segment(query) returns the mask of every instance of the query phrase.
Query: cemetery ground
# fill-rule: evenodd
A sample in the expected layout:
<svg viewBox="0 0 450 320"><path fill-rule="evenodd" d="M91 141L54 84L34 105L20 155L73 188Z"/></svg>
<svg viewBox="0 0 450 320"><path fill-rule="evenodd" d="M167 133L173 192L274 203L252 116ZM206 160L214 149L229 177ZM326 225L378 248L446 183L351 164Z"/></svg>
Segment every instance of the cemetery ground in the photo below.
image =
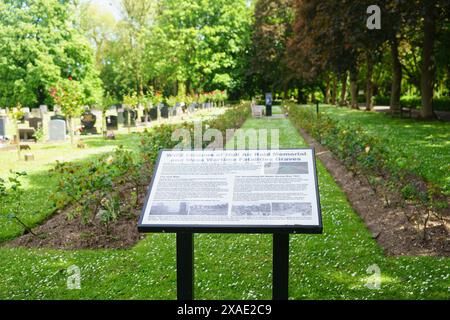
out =
<svg viewBox="0 0 450 320"><path fill-rule="evenodd" d="M290 298L298 299L448 299L450 295L450 264L448 258L429 256L388 256L378 244L360 217L356 214L344 193L319 160L318 173L324 228L324 235L290 235ZM91 250L59 250L44 248L0 248L0 299L175 299L176 293L175 234L150 234L131 248L125 249ZM271 235L222 235L200 234L195 236L195 280L196 299L271 299L272 239ZM307 146L290 119L278 118L247 119L242 128L280 129L280 148L294 148ZM66 285L67 276L66 271L71 264L81 268L81 290L67 290ZM46 181L45 171L35 170L42 175L41 180L33 180L29 187L31 191L47 188L51 191L53 186ZM381 274L380 289L370 287L373 267L379 268ZM35 204L46 201L49 193L37 192ZM123 137L130 149L136 142L133 137ZM448 143L443 135L440 141L434 141L429 145ZM422 161L422 167L436 162ZM446 133L436 133L431 126L433 137ZM409 122L405 120L404 125L407 133ZM428 168L422 172L432 172L437 170ZM429 159L422 153L418 159ZM100 141L93 140L93 144L103 145ZM404 149L414 152L413 147ZM337 110L333 116L340 116ZM440 183L441 175L436 174ZM273 114L281 114L280 109ZM350 117L360 117L358 113ZM367 120L368 125L375 122Z"/></svg>
<svg viewBox="0 0 450 320"><path fill-rule="evenodd" d="M21 204L25 213L24 222L31 227L37 226L54 212L54 206L50 198L55 192L58 181L58 176L49 174L49 170L55 166L56 161L67 162L88 163L100 155L110 152L119 146L123 146L128 150L137 151L140 137L137 133L161 124L177 124L187 121L205 120L217 117L225 112L224 107L205 110L201 110L192 115L172 118L154 122L147 127L134 127L131 134L127 133L128 129L124 127L115 132L115 140L104 139L101 135L79 136L78 141L82 140L86 146L81 149L72 147L69 141L63 142L28 143L31 148L30 152L35 156L35 160L28 162L17 160L17 152L14 145L8 150L0 149L0 178L7 179L11 171L26 171L28 175L23 178L23 185L25 192ZM5 219L0 219L0 243L15 238L23 232L22 227Z"/></svg>

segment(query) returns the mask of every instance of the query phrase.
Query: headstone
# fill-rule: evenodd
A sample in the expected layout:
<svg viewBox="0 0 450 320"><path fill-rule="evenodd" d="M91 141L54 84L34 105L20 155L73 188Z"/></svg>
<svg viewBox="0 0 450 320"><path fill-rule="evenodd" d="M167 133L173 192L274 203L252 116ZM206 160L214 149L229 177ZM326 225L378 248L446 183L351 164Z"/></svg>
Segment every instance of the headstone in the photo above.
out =
<svg viewBox="0 0 450 320"><path fill-rule="evenodd" d="M33 117L28 119L29 125L30 127L35 129L36 130L40 129L42 125L42 118Z"/></svg>
<svg viewBox="0 0 450 320"><path fill-rule="evenodd" d="M64 116L57 114L56 114L52 116L51 115L50 120L61 120L66 121L66 118Z"/></svg>
<svg viewBox="0 0 450 320"><path fill-rule="evenodd" d="M50 120L49 125L49 140L52 141L63 141L65 140L66 130L66 124L65 120L57 119L53 119L55 120Z"/></svg>
<svg viewBox="0 0 450 320"><path fill-rule="evenodd" d="M187 108L187 112L190 113L195 113L196 104L194 103L193 103Z"/></svg>
<svg viewBox="0 0 450 320"><path fill-rule="evenodd" d="M6 117L0 117L0 137L2 137L6 136Z"/></svg>
<svg viewBox="0 0 450 320"><path fill-rule="evenodd" d="M88 111L84 113L81 118L82 129L82 133L85 134L95 134L97 133L97 129L95 128L96 118L97 118L92 112Z"/></svg>
<svg viewBox="0 0 450 320"><path fill-rule="evenodd" d="M158 109L156 108L152 108L149 110L149 114L150 120L157 120L158 116Z"/></svg>
<svg viewBox="0 0 450 320"><path fill-rule="evenodd" d="M128 122L128 113L130 113L130 127L131 125L132 127L136 126L137 112L133 110L129 109L127 109L123 112L124 120L124 125L127 126L129 125Z"/></svg>
<svg viewBox="0 0 450 320"><path fill-rule="evenodd" d="M118 130L118 117L113 115L109 115L111 116L107 116L106 119L107 130Z"/></svg>
<svg viewBox="0 0 450 320"><path fill-rule="evenodd" d="M266 116L272 116L272 105L273 101L272 96L272 92L271 94L270 92L265 94L266 110Z"/></svg>
<svg viewBox="0 0 450 320"><path fill-rule="evenodd" d="M40 105L39 109L40 109L41 114L45 114L48 113L48 109L47 105Z"/></svg>
<svg viewBox="0 0 450 320"><path fill-rule="evenodd" d="M19 136L20 140L27 141L33 139L35 139L34 135L35 133L35 129L33 128L21 128L17 131L19 131Z"/></svg>
<svg viewBox="0 0 450 320"><path fill-rule="evenodd" d="M124 117L124 112L122 111L118 111L117 116L117 120L118 124L119 124L123 125L125 120Z"/></svg>
<svg viewBox="0 0 450 320"><path fill-rule="evenodd" d="M167 106L163 106L163 108L162 106L160 110L161 116L162 118L166 118L166 120L169 116L169 108Z"/></svg>
<svg viewBox="0 0 450 320"><path fill-rule="evenodd" d="M41 113L40 109L36 108L32 108L34 109L31 109L31 114L32 118L41 118Z"/></svg>

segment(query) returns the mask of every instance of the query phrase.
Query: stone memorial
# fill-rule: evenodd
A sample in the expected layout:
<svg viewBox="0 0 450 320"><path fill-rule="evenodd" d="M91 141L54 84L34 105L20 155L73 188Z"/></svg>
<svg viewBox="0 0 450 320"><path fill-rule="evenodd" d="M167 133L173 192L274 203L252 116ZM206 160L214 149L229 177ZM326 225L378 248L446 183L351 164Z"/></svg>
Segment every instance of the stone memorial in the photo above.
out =
<svg viewBox="0 0 450 320"><path fill-rule="evenodd" d="M0 116L0 137L5 137L6 135L6 120L7 118L3 116Z"/></svg>
<svg viewBox="0 0 450 320"><path fill-rule="evenodd" d="M48 106L46 105L40 105L39 110L40 108L41 115L44 114L48 113Z"/></svg>
<svg viewBox="0 0 450 320"><path fill-rule="evenodd" d="M161 118L167 118L165 119L169 118L169 109L168 107L164 105L164 106L160 108Z"/></svg>
<svg viewBox="0 0 450 320"><path fill-rule="evenodd" d="M191 103L187 109L187 112L190 113L195 113L196 108L196 104L194 103L192 103L192 105Z"/></svg>
<svg viewBox="0 0 450 320"><path fill-rule="evenodd" d="M81 133L84 134L97 134L97 129L95 126L96 121L97 117L90 111L87 111L82 115L81 119L82 129Z"/></svg>
<svg viewBox="0 0 450 320"><path fill-rule="evenodd" d="M149 111L149 116L150 120L157 120L158 118L158 109L156 108L151 108Z"/></svg>
<svg viewBox="0 0 450 320"><path fill-rule="evenodd" d="M118 111L117 116L117 120L118 124L123 125L125 120L124 119L124 112L122 111Z"/></svg>
<svg viewBox="0 0 450 320"><path fill-rule="evenodd" d="M107 130L118 130L118 117L113 115L111 115L106 117L106 122Z"/></svg>
<svg viewBox="0 0 450 320"><path fill-rule="evenodd" d="M63 115L57 114L56 114L52 116L51 115L50 120L61 120L66 121L66 119Z"/></svg>
<svg viewBox="0 0 450 320"><path fill-rule="evenodd" d="M266 112L266 116L272 116L272 106L273 102L272 93L271 94L270 92L265 94Z"/></svg>
<svg viewBox="0 0 450 320"><path fill-rule="evenodd" d="M124 124L126 127L131 126L131 127L135 127L136 126L137 112L134 110L130 109L126 109L123 113L124 120ZM128 124L129 118L130 120L130 125ZM129 112L130 116L128 118L128 114Z"/></svg>
<svg viewBox="0 0 450 320"><path fill-rule="evenodd" d="M65 141L66 131L66 121L61 119L52 119L54 120L50 120L48 132L50 141Z"/></svg>
<svg viewBox="0 0 450 320"><path fill-rule="evenodd" d="M40 129L42 126L43 122L42 118L37 117L33 117L28 119L29 125L30 127L35 129L36 131Z"/></svg>

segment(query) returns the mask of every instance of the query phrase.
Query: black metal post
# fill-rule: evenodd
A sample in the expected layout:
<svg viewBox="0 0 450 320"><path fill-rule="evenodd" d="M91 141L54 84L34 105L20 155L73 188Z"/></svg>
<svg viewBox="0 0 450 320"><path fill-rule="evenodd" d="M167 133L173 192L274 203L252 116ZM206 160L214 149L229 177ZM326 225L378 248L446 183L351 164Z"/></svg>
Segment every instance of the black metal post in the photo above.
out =
<svg viewBox="0 0 450 320"><path fill-rule="evenodd" d="M273 297L273 300L288 300L289 295L288 291L289 269L289 233L274 233L273 236L273 289L272 293Z"/></svg>
<svg viewBox="0 0 450 320"><path fill-rule="evenodd" d="M176 244L177 276L177 300L193 300L194 296L194 237L193 233L185 232L178 232L176 235Z"/></svg>

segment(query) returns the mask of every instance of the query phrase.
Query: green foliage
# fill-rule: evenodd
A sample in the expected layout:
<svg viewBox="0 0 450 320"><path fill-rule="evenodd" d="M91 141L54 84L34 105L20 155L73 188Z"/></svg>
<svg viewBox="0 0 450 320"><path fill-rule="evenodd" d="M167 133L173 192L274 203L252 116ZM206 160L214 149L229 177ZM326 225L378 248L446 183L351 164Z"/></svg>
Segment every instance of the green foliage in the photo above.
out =
<svg viewBox="0 0 450 320"><path fill-rule="evenodd" d="M71 77L79 81L82 88L83 97L90 98L100 86L93 62L93 53L89 44L76 26L74 11L74 7L71 1L45 0L27 1L0 1L0 50L2 54L0 60L0 105L11 107L15 106L19 103L29 106L38 106L42 104L49 104L53 101L48 91L61 80Z"/></svg>
<svg viewBox="0 0 450 320"><path fill-rule="evenodd" d="M303 128L321 143L332 151L349 169L366 177L368 181L376 191L376 184L381 184L388 189L400 190L405 199L409 200L413 199L431 207L435 206L435 202L441 198L446 191L431 183L423 183L424 177L417 176L412 169L415 165L413 158L399 150L392 149L376 136L368 134L364 128L354 123L348 124L323 113L317 116L314 109L304 106L290 105L289 110L290 117L297 128ZM419 192L419 188L424 190Z"/></svg>
<svg viewBox="0 0 450 320"><path fill-rule="evenodd" d="M131 192L135 192L135 204L137 204L141 193L144 189L143 185L147 182L148 176L142 169L143 162L139 160L129 151L120 146L112 154L106 155L92 161L83 163L69 163L59 162L51 172L59 177L58 189L54 196L55 206L61 208L65 206L69 203L75 206L70 215L71 219L81 215L83 223L94 223L98 219L107 229L111 222L115 222L123 212L121 208L129 206L130 196Z"/></svg>
<svg viewBox="0 0 450 320"><path fill-rule="evenodd" d="M50 89L50 96L54 99L54 103L60 106L63 114L70 118L73 118L80 115L82 112L83 95L82 90L80 83L71 79L64 79L59 82L56 86Z"/></svg>
<svg viewBox="0 0 450 320"><path fill-rule="evenodd" d="M9 220L14 221L20 225L25 231L33 234L30 227L25 223L24 218L27 212L24 212L23 201L24 192L21 179L28 174L25 172L21 172L11 171L8 180L8 184L5 180L0 178L0 218L4 218Z"/></svg>

